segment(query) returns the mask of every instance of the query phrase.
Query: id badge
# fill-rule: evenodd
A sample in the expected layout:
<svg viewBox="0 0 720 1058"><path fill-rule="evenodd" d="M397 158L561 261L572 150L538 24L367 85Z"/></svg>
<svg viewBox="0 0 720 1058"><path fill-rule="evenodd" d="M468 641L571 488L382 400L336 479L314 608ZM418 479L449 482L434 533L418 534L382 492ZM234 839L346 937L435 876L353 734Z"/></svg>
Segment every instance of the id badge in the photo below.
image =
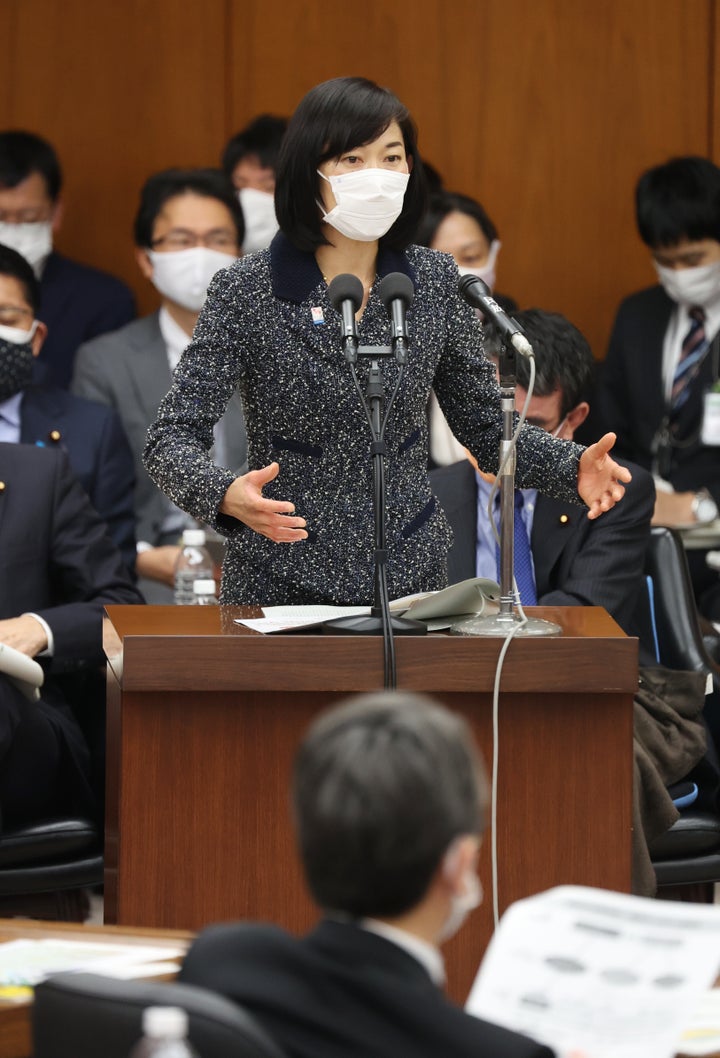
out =
<svg viewBox="0 0 720 1058"><path fill-rule="evenodd" d="M702 425L700 437L703 444L709 446L720 446L720 392L707 392L704 396Z"/></svg>

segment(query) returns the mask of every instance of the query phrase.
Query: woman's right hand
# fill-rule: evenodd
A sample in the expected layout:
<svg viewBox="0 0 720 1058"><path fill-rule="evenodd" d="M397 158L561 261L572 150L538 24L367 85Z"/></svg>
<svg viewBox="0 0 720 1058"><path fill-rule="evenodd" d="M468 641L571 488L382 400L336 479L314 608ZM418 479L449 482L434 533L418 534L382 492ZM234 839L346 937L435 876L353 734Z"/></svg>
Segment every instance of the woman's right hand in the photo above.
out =
<svg viewBox="0 0 720 1058"><path fill-rule="evenodd" d="M268 466L237 477L225 493L219 509L220 513L231 516L241 521L255 531L278 543L290 543L307 538L305 518L292 517L295 509L292 503L267 499L262 494L263 487L279 475L280 467L276 461Z"/></svg>

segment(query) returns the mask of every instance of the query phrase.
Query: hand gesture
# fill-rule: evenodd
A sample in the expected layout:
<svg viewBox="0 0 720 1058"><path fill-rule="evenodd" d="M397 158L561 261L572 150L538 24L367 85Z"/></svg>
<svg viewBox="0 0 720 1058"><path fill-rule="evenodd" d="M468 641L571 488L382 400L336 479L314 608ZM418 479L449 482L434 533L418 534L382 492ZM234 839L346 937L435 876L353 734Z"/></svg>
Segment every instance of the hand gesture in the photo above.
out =
<svg viewBox="0 0 720 1058"><path fill-rule="evenodd" d="M307 538L305 518L291 517L295 510L293 503L266 499L262 493L263 487L279 475L280 467L276 461L268 466L237 477L228 489L219 508L220 512L235 517L255 531L277 543L291 543Z"/></svg>
<svg viewBox="0 0 720 1058"><path fill-rule="evenodd" d="M628 469L619 465L608 454L617 439L615 433L607 433L597 442L589 446L580 458L578 469L578 493L589 508L587 518L592 519L599 517L602 513L611 509L623 497L625 490L621 482L630 482L632 477Z"/></svg>

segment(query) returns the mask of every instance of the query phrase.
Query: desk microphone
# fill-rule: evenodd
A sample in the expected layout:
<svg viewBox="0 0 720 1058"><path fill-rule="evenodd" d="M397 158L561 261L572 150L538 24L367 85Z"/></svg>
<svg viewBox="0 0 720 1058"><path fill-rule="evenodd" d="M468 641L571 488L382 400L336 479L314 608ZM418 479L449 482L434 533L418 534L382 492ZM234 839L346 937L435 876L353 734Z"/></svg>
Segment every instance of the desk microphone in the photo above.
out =
<svg viewBox="0 0 720 1058"><path fill-rule="evenodd" d="M490 289L485 282L476 276L468 274L460 278L458 285L459 292L468 303L481 310L484 314L492 319L517 351L522 355L529 358L534 357L533 349L518 323L512 317L508 316L492 296Z"/></svg>
<svg viewBox="0 0 720 1058"><path fill-rule="evenodd" d="M355 314L361 307L364 293L362 284L359 278L352 274L344 273L335 277L328 286L328 297L333 307L342 317L342 328L341 345L344 356L349 363L357 363L358 337Z"/></svg>
<svg viewBox="0 0 720 1058"><path fill-rule="evenodd" d="M399 364L406 363L409 344L409 338L406 325L406 311L414 297L414 287L411 279L405 273L395 272L389 274L382 279L379 288L379 296L390 316L392 336L391 343L392 349Z"/></svg>

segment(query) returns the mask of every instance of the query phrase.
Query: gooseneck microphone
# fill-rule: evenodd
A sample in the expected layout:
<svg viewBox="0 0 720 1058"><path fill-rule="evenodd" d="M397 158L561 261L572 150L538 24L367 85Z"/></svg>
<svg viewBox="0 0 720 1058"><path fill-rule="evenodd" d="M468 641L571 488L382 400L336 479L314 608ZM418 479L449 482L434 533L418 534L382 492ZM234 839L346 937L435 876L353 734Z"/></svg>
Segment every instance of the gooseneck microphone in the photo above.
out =
<svg viewBox="0 0 720 1058"><path fill-rule="evenodd" d="M379 296L390 316L392 337L391 342L392 349L398 363L402 364L406 363L409 346L409 338L406 325L406 311L414 297L414 286L408 275L400 272L389 273L382 280L379 287Z"/></svg>
<svg viewBox="0 0 720 1058"><path fill-rule="evenodd" d="M525 336L520 326L512 317L508 316L492 296L490 289L484 281L475 275L465 275L459 279L458 289L463 298L470 304L479 309L493 320L513 346L517 352L527 357L535 357L531 344Z"/></svg>
<svg viewBox="0 0 720 1058"><path fill-rule="evenodd" d="M362 305L364 292L361 281L353 274L345 273L335 277L328 286L328 296L333 308L342 316L341 348L347 361L354 364L357 360L358 336L355 315Z"/></svg>

